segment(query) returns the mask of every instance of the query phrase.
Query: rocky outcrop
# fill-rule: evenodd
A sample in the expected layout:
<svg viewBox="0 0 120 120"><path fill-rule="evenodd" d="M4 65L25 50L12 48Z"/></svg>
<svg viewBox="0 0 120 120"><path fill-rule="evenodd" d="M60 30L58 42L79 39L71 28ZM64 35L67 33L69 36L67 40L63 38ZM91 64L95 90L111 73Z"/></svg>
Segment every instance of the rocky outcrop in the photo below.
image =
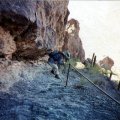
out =
<svg viewBox="0 0 120 120"><path fill-rule="evenodd" d="M14 41L12 36L10 35L9 31L5 31L1 26L0 28L0 55L5 57L5 58L9 59L13 56L11 56L13 52L14 53L16 50L16 46L15 41Z"/></svg>
<svg viewBox="0 0 120 120"><path fill-rule="evenodd" d="M0 0L0 32L2 31L6 34L4 35L10 36L10 40L7 39L4 43L4 37L0 37L0 50L1 54L6 55L4 54L9 54L9 56L14 56L18 58L26 58L35 59L39 56L43 55L45 50L44 49L54 48L58 48L58 46L62 46L64 37L64 31L67 20L69 13L67 8L68 2L68 0L61 1L59 0L52 1L48 0L40 0L42 1L36 0ZM8 41L10 41L9 47L10 49L6 51L5 53L3 49L7 49ZM10 51L10 52L7 51L11 50Z"/></svg>
<svg viewBox="0 0 120 120"><path fill-rule="evenodd" d="M109 57L108 56L104 58L104 59L99 61L99 65L107 70L111 70L112 66L114 65L114 61Z"/></svg>
<svg viewBox="0 0 120 120"><path fill-rule="evenodd" d="M73 19L69 20L71 21L68 21L66 28L64 41L63 50L69 50L73 57L76 58L80 58L80 59L83 63L85 59L85 54L82 44L81 40L79 36L79 29L80 31L79 22L77 20Z"/></svg>

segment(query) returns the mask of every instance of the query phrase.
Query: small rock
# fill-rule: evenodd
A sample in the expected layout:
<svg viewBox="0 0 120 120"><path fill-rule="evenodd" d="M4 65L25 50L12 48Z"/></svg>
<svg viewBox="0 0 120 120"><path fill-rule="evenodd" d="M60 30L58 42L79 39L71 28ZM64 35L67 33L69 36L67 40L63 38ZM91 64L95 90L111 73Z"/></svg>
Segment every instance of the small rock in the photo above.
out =
<svg viewBox="0 0 120 120"><path fill-rule="evenodd" d="M74 66L78 69L84 69L85 67L85 65L80 62L76 62L76 66Z"/></svg>

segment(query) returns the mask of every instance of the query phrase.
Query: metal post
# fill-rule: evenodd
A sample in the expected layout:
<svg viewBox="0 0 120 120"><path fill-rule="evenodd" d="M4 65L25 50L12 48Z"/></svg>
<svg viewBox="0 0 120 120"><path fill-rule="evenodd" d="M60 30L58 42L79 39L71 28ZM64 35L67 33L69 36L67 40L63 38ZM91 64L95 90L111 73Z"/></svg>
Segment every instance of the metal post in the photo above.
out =
<svg viewBox="0 0 120 120"><path fill-rule="evenodd" d="M69 77L70 65L69 63L68 69L67 78L65 86L66 87L68 83Z"/></svg>
<svg viewBox="0 0 120 120"><path fill-rule="evenodd" d="M95 53L93 53L92 60L91 67L93 65L93 61L95 56Z"/></svg>
<svg viewBox="0 0 120 120"><path fill-rule="evenodd" d="M119 91L120 88L120 82L119 80L118 89Z"/></svg>
<svg viewBox="0 0 120 120"><path fill-rule="evenodd" d="M113 73L111 71L109 79L111 79Z"/></svg>
<svg viewBox="0 0 120 120"><path fill-rule="evenodd" d="M95 55L93 63L93 68L95 65L96 61L96 57Z"/></svg>

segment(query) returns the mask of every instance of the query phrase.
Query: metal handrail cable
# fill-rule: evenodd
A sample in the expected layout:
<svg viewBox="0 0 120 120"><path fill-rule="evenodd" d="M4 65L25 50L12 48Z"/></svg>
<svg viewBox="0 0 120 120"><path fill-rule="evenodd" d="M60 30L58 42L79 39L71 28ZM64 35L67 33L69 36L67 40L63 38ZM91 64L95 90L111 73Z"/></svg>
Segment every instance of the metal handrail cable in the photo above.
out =
<svg viewBox="0 0 120 120"><path fill-rule="evenodd" d="M99 87L96 85L88 78L80 72L72 65L70 63L70 67L71 66L81 75L86 79L93 85L103 93L114 101L120 105L120 102L115 99L109 95L109 94L104 91Z"/></svg>

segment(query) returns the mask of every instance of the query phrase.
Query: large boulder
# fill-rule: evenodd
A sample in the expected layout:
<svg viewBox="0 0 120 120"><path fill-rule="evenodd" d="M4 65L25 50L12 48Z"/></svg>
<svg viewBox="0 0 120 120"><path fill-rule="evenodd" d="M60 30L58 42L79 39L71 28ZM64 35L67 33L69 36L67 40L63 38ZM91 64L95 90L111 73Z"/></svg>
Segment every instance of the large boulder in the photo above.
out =
<svg viewBox="0 0 120 120"><path fill-rule="evenodd" d="M61 1L59 0L32 0L0 0L0 29L6 33L7 33L11 40L6 40L9 41L13 41L11 42L14 44L10 44L9 47L12 46L10 45L14 46L14 50L11 52L9 52L10 56L13 54L16 57L30 58L33 59L44 54L45 49L56 48L58 48L58 46L62 46L64 37L64 33L65 27L69 13L67 8L68 4L68 0ZM0 47L0 52L2 52L2 54L6 54L2 48L1 48ZM4 38L1 37L2 40L0 40L0 46L2 46L4 42L1 42ZM6 44L3 48L7 50L6 46L7 46Z"/></svg>
<svg viewBox="0 0 120 120"><path fill-rule="evenodd" d="M103 68L107 70L111 70L112 66L114 65L114 61L109 57L108 56L106 57L102 60L99 61L99 65Z"/></svg>
<svg viewBox="0 0 120 120"><path fill-rule="evenodd" d="M73 19L72 19L68 21L66 28L64 41L63 50L69 50L73 58L79 58L83 63L85 59L85 52L82 45L82 42L79 36L79 29L80 31L79 22L77 20Z"/></svg>

